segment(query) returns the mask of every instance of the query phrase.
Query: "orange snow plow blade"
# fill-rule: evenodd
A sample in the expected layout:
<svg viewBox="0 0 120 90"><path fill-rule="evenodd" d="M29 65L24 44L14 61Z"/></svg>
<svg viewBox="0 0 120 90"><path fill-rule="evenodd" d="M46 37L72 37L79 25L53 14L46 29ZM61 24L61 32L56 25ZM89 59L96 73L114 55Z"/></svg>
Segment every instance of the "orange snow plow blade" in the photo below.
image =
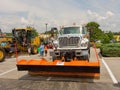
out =
<svg viewBox="0 0 120 90"><path fill-rule="evenodd" d="M44 59L40 60L21 60L17 62L17 67L18 71L27 71L30 73L28 74L35 75L52 75L67 76L73 76L86 77L90 77L99 78L100 76L100 65L99 61L95 62L91 62L80 60L73 60L69 62L63 62L60 60L56 60L52 62L48 61Z"/></svg>

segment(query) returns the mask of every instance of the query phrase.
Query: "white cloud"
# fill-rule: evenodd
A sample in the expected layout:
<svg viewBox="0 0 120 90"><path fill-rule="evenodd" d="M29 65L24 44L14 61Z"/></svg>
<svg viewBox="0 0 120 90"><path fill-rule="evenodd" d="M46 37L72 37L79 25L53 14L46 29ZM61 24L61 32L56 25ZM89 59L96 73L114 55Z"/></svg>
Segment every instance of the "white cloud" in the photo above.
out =
<svg viewBox="0 0 120 90"><path fill-rule="evenodd" d="M94 17L92 18L99 21L108 19L113 16L114 16L114 13L110 11L107 11L103 16L96 12L94 12L90 10L88 10L87 13L92 17Z"/></svg>
<svg viewBox="0 0 120 90"><path fill-rule="evenodd" d="M21 17L21 23L28 24L29 21L27 20L23 17Z"/></svg>
<svg viewBox="0 0 120 90"><path fill-rule="evenodd" d="M117 25L115 24L110 25L115 28Z"/></svg>
<svg viewBox="0 0 120 90"><path fill-rule="evenodd" d="M72 0L28 0L2 0L0 4L0 23L2 23L2 27L7 27L5 28L9 27L5 25L7 24L11 24L9 26L10 28L14 27L18 27L28 25L32 25L36 27L39 31L40 32L45 30L45 23L48 23L48 29L49 29L54 26L56 26L58 27L62 25L71 25L75 22L77 24L81 24L86 23L89 21L96 21L100 23L101 24L105 23L109 23L115 20L116 20L116 13L113 13L112 9L111 9L112 7L107 8L107 5L110 5L108 4L102 6L102 8L100 3L104 1L89 1L86 3L78 1ZM6 15L1 15L1 13L6 13ZM25 14L25 16L23 12L27 13ZM115 24L117 25L116 22ZM5 29L7 30L9 29ZM85 9L86 8L88 9ZM118 16L119 18L119 15Z"/></svg>
<svg viewBox="0 0 120 90"><path fill-rule="evenodd" d="M28 8L27 4L25 4L18 1L20 0L2 0L0 4L0 11L3 12L9 12L10 13L22 11L26 11Z"/></svg>
<svg viewBox="0 0 120 90"><path fill-rule="evenodd" d="M99 21L107 19L107 17L106 16L102 16L96 12L94 12L90 10L87 11L87 12L90 16L91 17L95 20L98 20Z"/></svg>
<svg viewBox="0 0 120 90"><path fill-rule="evenodd" d="M113 16L115 14L113 12L109 11L107 11L106 15L109 16Z"/></svg>

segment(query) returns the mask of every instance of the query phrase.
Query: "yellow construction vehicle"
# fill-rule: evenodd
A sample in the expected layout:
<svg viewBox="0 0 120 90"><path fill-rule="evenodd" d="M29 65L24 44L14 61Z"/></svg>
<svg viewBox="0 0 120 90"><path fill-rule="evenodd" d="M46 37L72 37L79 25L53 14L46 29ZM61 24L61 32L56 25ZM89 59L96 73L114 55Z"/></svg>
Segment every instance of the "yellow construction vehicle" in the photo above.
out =
<svg viewBox="0 0 120 90"><path fill-rule="evenodd" d="M13 38L12 40L13 37L10 37L4 36L0 28L0 62L4 60L6 55L6 52L10 53L8 52L10 51L9 48L11 47L10 42L12 42Z"/></svg>
<svg viewBox="0 0 120 90"><path fill-rule="evenodd" d="M37 49L40 44L40 38L39 37L34 35L32 28L15 28L17 29L13 29L12 32L15 40L17 44L18 51L28 51L29 47L31 50L29 53L33 54L37 53Z"/></svg>
<svg viewBox="0 0 120 90"><path fill-rule="evenodd" d="M37 48L39 47L40 43L40 38L37 36L35 36L32 28L16 28L12 30L13 37L12 38L2 37L1 36L0 45L0 61L2 61L6 58L4 57L8 55L6 54L14 53L15 51L20 52L27 52L31 54L36 54L37 52Z"/></svg>

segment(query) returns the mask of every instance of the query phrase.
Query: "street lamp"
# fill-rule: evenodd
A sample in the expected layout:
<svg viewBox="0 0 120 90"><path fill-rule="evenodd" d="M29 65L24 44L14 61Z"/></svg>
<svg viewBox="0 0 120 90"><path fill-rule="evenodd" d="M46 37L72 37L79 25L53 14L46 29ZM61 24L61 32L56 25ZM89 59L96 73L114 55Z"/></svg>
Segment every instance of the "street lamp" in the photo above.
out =
<svg viewBox="0 0 120 90"><path fill-rule="evenodd" d="M45 23L46 27L46 34L47 32L47 25L49 24Z"/></svg>
<svg viewBox="0 0 120 90"><path fill-rule="evenodd" d="M0 37L2 37L2 30L0 28Z"/></svg>
<svg viewBox="0 0 120 90"><path fill-rule="evenodd" d="M47 27L48 23L45 23L46 27L46 31L45 33L46 35L46 39L47 37Z"/></svg>

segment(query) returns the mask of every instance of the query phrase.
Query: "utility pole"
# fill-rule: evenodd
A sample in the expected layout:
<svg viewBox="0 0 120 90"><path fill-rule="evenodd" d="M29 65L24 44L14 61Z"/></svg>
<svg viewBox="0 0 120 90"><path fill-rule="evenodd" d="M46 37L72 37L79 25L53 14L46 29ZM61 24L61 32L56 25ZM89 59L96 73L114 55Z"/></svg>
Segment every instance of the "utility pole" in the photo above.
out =
<svg viewBox="0 0 120 90"><path fill-rule="evenodd" d="M47 25L49 24L45 23L46 27L46 33L47 31Z"/></svg>
<svg viewBox="0 0 120 90"><path fill-rule="evenodd" d="M2 37L2 30L0 28L0 37Z"/></svg>
<svg viewBox="0 0 120 90"><path fill-rule="evenodd" d="M45 31L46 37L47 39L47 27L48 23L45 23L46 29L46 33Z"/></svg>

